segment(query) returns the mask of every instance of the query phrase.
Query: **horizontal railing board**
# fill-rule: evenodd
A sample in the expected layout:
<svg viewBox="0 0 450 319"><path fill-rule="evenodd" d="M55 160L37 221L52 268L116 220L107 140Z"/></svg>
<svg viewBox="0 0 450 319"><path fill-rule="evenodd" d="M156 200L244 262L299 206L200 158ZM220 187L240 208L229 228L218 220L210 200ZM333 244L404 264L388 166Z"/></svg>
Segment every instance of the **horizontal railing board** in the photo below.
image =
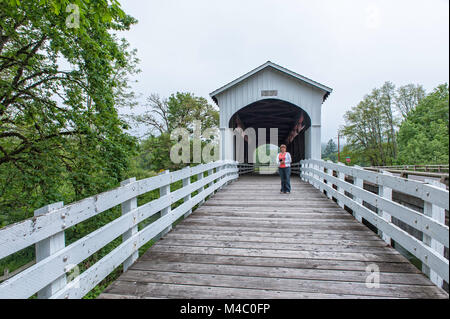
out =
<svg viewBox="0 0 450 319"><path fill-rule="evenodd" d="M135 182L88 198L52 211L46 214L13 224L0 229L0 259L4 258L12 254L77 224L89 219L130 199L154 190L160 187L187 177L191 174L198 174L221 166L236 163L229 161L224 161L201 165L185 170L157 176Z"/></svg>
<svg viewBox="0 0 450 319"><path fill-rule="evenodd" d="M189 185L189 187L182 188L168 195L143 205L86 236L76 242L5 282L0 285L0 298L6 298L6 294L12 292L11 289L16 290L21 297L16 298L27 298L60 276L69 271L77 264L84 260L97 251L131 228L137 225L144 220L150 217L184 197L202 185L206 185L212 181L226 174L233 173L238 169L226 169L200 180L200 181ZM68 257L66 261L63 260Z"/></svg>
<svg viewBox="0 0 450 319"><path fill-rule="evenodd" d="M81 298L85 295L134 252L156 236L169 225L174 222L192 208L230 180L237 178L237 175L231 175L224 178L213 186L198 194L166 215L162 217L139 232L115 249L111 253L104 257L97 263L80 275L77 281L70 283L64 288L53 296L52 299L58 299L63 298L74 299Z"/></svg>
<svg viewBox="0 0 450 319"><path fill-rule="evenodd" d="M385 233L411 253L432 269L447 282L449 281L449 261L429 247L406 232L393 224L387 221L378 215L362 205L354 201L336 190L332 187L304 173L302 177L310 182L315 182L321 184L322 187L333 196L344 203L348 207Z"/></svg>
<svg viewBox="0 0 450 319"><path fill-rule="evenodd" d="M8 256L27 247L90 218L105 210L112 208L131 198L138 193L132 190L131 184L126 186L118 188L112 191L89 198L71 205L66 206L60 209L54 210L44 215L23 221L4 228L0 230L0 259ZM103 201L108 203L106 207L102 204L101 210L97 205Z"/></svg>
<svg viewBox="0 0 450 319"><path fill-rule="evenodd" d="M397 174L407 175L418 176L436 178L440 178L444 177L448 178L450 174L446 173L436 173L432 172L412 171L403 170L387 169L366 168L365 167L366 170L378 172L383 170L386 171Z"/></svg>
<svg viewBox="0 0 450 319"><path fill-rule="evenodd" d="M418 181L410 180L399 177L386 175L365 170L360 168L342 165L315 160L307 160L302 161L302 165L308 164L317 165L333 170L339 171L347 175L353 176L375 184L385 186L394 190L398 190L406 194L420 198L426 201L448 210L449 208L449 192L445 190L429 184Z"/></svg>
<svg viewBox="0 0 450 319"><path fill-rule="evenodd" d="M339 187L341 187L346 191L360 199L361 199L379 209L381 209L405 223L429 235L448 247L449 247L449 227L427 216L407 207L387 199L349 183L345 181L315 169L311 168L303 168L304 171L317 175L323 178Z"/></svg>

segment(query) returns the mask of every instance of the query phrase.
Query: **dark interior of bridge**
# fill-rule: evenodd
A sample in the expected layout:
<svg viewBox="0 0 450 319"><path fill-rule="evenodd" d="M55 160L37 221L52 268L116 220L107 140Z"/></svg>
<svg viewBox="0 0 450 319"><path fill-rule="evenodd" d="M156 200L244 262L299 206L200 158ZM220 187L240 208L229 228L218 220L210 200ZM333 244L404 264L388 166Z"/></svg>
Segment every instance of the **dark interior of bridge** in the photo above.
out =
<svg viewBox="0 0 450 319"><path fill-rule="evenodd" d="M240 127L244 130L251 128L255 129L257 136L257 145L270 144L270 128L278 128L278 147L282 144L286 144L291 155L294 163L299 161L305 159L305 132L311 125L311 120L307 113L300 108L290 103L275 99L266 99L249 105L238 112L231 119L229 127L233 129ZM248 154L248 143L245 143L245 162L250 162L254 154ZM266 140L261 142L258 132L259 128L266 129Z"/></svg>

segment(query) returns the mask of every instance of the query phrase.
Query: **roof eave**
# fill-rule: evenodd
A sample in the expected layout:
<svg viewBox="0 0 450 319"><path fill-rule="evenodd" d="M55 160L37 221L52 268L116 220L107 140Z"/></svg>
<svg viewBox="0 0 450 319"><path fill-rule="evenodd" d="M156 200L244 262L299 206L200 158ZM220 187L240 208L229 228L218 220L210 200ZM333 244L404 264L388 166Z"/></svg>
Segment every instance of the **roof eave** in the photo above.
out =
<svg viewBox="0 0 450 319"><path fill-rule="evenodd" d="M332 92L332 89L324 85L303 76L287 69L276 64L270 61L268 61L259 67L247 73L235 80L225 85L211 93L210 92L210 96L217 104L217 100L216 96L221 93L231 88L237 84L250 77L260 71L268 67L271 67L279 71L289 75L308 84L320 89L326 92L324 98L324 102Z"/></svg>

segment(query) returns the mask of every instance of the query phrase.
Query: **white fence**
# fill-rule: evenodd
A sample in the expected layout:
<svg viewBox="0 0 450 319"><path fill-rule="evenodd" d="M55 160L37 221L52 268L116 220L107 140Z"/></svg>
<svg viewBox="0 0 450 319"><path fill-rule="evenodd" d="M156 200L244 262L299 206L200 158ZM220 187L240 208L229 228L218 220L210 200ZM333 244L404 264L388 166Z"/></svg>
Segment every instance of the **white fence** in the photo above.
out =
<svg viewBox="0 0 450 319"><path fill-rule="evenodd" d="M247 164L243 163L245 164L238 164L239 171L239 175L243 175L251 173L255 172L254 171L254 164Z"/></svg>
<svg viewBox="0 0 450 319"><path fill-rule="evenodd" d="M445 225L445 210L449 210L449 193L441 183L434 181L420 182L393 176L389 172L378 173L365 170L360 167L350 167L343 164L336 164L319 160L306 160L301 162L301 178L327 194L328 198L334 198L341 207L346 206L353 211L355 218L362 222L362 217L378 229L380 236L390 245L391 239L402 246L423 263L423 272L430 277L431 281L442 288L444 280L449 283L449 260L444 257L444 247L449 247L449 227ZM425 203L423 214L393 201L392 196L393 190L422 199ZM419 240L400 228L392 222L392 216L397 219L422 232L423 232L423 240ZM364 189L364 181L378 185L379 191L375 194ZM378 213L374 212L365 206L364 202L369 204L376 208ZM346 176L353 176L353 184L345 181Z"/></svg>
<svg viewBox="0 0 450 319"><path fill-rule="evenodd" d="M35 217L0 230L0 259L4 258L32 245L36 246L36 264L0 284L0 299L28 298L38 292L38 298L55 298L78 299L84 296L116 268L123 263L125 271L138 257L138 249L159 235L170 230L173 223L183 216L187 217L195 206L204 202L207 197L230 182L239 177L237 163L233 161L220 161L174 172L167 172L158 176L138 181L131 179L122 183L121 187L66 206L61 203L50 205L35 212ZM64 231L71 227L118 205L122 205L122 216L66 247ZM66 274L75 269L77 265L120 236L122 236L122 244L116 248L69 283ZM138 207L136 197L157 189L160 189L160 198ZM138 224L161 211L161 217L138 232ZM170 184L183 180L183 188L170 192ZM183 199L184 203L172 210L171 205ZM191 176L197 176L197 182L191 183ZM195 191L199 191L195 196L191 197ZM208 172L206 178L204 172Z"/></svg>
<svg viewBox="0 0 450 319"><path fill-rule="evenodd" d="M261 173L261 170L264 169L270 174L276 173L278 171L278 167L279 166L268 163L266 164L239 164L239 174L242 175L256 172ZM301 164L299 163L295 163L291 164L291 173L294 175L299 175L300 173Z"/></svg>

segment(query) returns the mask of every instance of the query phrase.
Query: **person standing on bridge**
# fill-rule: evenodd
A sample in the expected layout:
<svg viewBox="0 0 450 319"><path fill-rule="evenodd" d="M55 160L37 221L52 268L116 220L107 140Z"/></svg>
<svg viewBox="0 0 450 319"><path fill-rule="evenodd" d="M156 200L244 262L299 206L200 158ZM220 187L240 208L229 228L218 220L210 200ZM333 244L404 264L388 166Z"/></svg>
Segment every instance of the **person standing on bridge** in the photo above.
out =
<svg viewBox="0 0 450 319"><path fill-rule="evenodd" d="M291 165L292 159L290 153L286 151L287 149L286 145L281 145L280 148L280 152L277 157L277 163L279 168L279 172L281 179L281 188L280 193L289 194L290 194L291 190L290 178L291 172Z"/></svg>

